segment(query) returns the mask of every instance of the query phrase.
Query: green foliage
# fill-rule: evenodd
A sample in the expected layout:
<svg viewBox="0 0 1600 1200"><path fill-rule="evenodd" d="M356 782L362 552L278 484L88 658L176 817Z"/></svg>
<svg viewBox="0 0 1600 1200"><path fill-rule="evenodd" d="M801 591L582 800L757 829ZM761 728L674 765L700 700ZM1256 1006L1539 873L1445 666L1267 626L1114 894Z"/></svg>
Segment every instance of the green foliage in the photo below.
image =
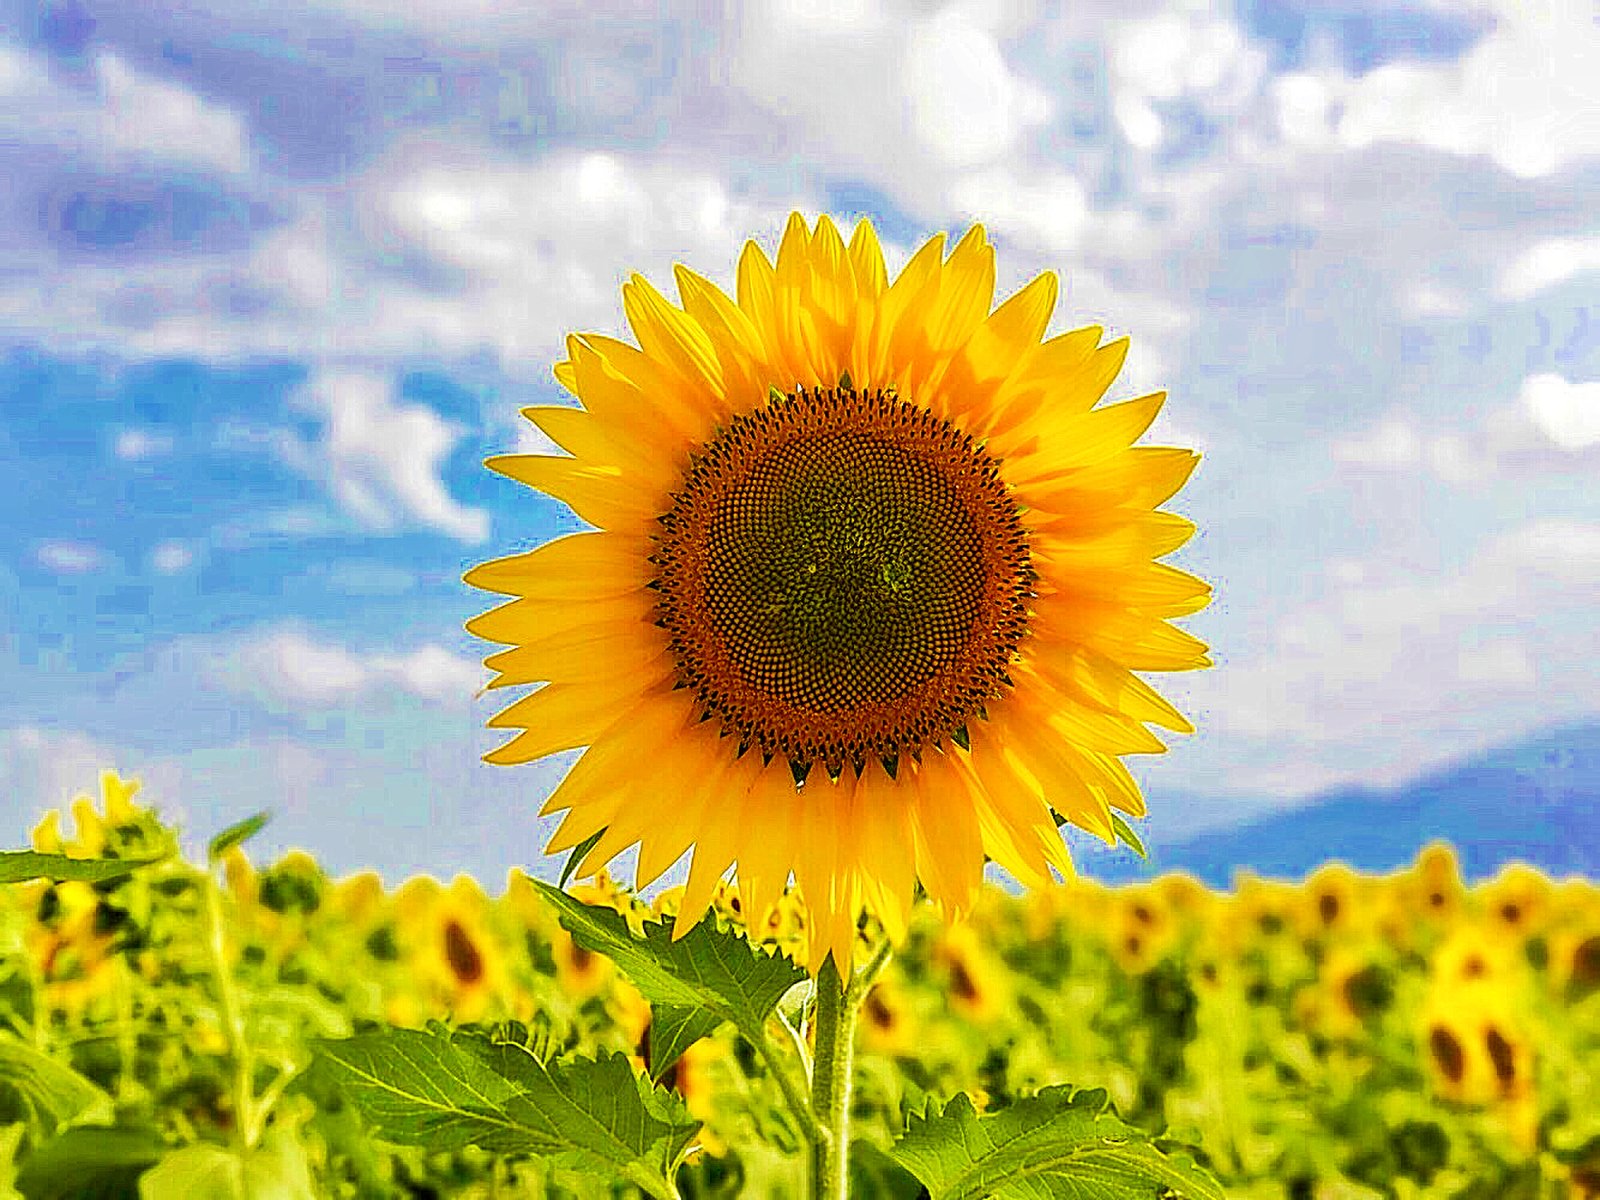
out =
<svg viewBox="0 0 1600 1200"><path fill-rule="evenodd" d="M208 861L214 863L218 860L232 847L243 843L256 835L270 821L270 813L260 812L242 820L220 832L212 838L208 846Z"/></svg>
<svg viewBox="0 0 1600 1200"><path fill-rule="evenodd" d="M140 868L162 860L158 858L74 858L60 854L49 854L30 851L0 852L0 884L17 883L41 878L59 881L79 881L91 883L104 883L126 878Z"/></svg>
<svg viewBox="0 0 1600 1200"><path fill-rule="evenodd" d="M76 1127L68 1130L29 1155L17 1176L16 1189L28 1200L137 1200L139 1176L162 1157L168 1147L149 1129Z"/></svg>
<svg viewBox="0 0 1600 1200"><path fill-rule="evenodd" d="M51 1135L61 1126L76 1121L109 1121L111 1117L111 1098L100 1088L66 1064L8 1035L0 1034L0 1120L14 1107L20 1110L18 1114L36 1134Z"/></svg>
<svg viewBox="0 0 1600 1200"><path fill-rule="evenodd" d="M585 905L559 889L538 882L536 886L578 945L611 958L652 1005L650 1070L658 1081L689 1046L728 1020L753 1041L761 1039L766 1022L784 994L807 975L788 959L760 951L732 932L719 929L709 914L676 942L667 923L646 922L643 938L635 937L623 916L609 907Z"/></svg>
<svg viewBox="0 0 1600 1200"><path fill-rule="evenodd" d="M384 1138L437 1151L454 1150L469 1144L506 1156L549 1158L562 1165L627 1177L652 1196L674 1196L672 1174L698 1127L680 1101L635 1075L623 1055L610 1055L546 1065L520 1046L471 1036L449 1037L437 1032L393 1029L316 1045L319 1063Z"/></svg>
<svg viewBox="0 0 1600 1200"><path fill-rule="evenodd" d="M979 1116L966 1094L958 1094L941 1111L931 1102L924 1116L912 1116L907 1133L895 1146L891 1156L924 1184L933 1200L1154 1200L1172 1193L1186 1200L1225 1200L1219 1184L1189 1158L1166 1154L1145 1132L1121 1120L1111 1108L1106 1091L1053 1086L996 1113Z"/></svg>
<svg viewBox="0 0 1600 1200"><path fill-rule="evenodd" d="M318 1200L303 1146L287 1128L270 1130L259 1146L243 1155L233 1150L206 1143L195 1144L173 1151L139 1178L138 1200Z"/></svg>

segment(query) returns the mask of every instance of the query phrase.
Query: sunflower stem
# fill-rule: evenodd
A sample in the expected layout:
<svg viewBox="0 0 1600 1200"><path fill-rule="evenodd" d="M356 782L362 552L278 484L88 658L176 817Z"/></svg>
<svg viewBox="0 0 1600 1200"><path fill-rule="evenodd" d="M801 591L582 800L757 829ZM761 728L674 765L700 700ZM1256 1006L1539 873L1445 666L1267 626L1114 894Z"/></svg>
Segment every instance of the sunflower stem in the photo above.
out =
<svg viewBox="0 0 1600 1200"><path fill-rule="evenodd" d="M854 1038L859 1006L850 1004L852 988L848 992L830 954L816 977L815 1053L811 1105L822 1134L813 1145L811 1188L812 1200L845 1200L848 1194L849 1130Z"/></svg>
<svg viewBox="0 0 1600 1200"><path fill-rule="evenodd" d="M786 1103L806 1139L813 1147L817 1144L822 1132L806 1100L805 1093L796 1083L790 1068L779 1055L776 1043L764 1028L755 1045L757 1052L778 1084ZM802 1058L801 1067L805 1072L805 1064ZM810 1076L806 1076L808 1086Z"/></svg>
<svg viewBox="0 0 1600 1200"><path fill-rule="evenodd" d="M221 887L209 870L205 875L204 888L207 950L219 995L222 1012L222 1031L233 1066L234 1141L241 1153L247 1153L254 1148L257 1135L253 1086L253 1056L244 1025L243 1013L227 953Z"/></svg>

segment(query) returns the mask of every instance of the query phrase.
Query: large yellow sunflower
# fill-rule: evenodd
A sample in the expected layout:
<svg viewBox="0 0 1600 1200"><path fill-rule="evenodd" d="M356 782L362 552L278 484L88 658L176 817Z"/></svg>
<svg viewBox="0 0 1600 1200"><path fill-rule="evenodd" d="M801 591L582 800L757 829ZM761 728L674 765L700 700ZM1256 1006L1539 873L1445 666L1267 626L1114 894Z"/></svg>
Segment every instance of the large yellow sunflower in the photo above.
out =
<svg viewBox="0 0 1600 1200"><path fill-rule="evenodd" d="M570 337L555 376L582 404L522 410L570 456L516 455L490 459L489 467L564 501L595 528L471 570L468 584L516 598L469 623L472 633L512 647L487 659L499 686L544 683L489 722L523 731L486 759L507 765L587 746L543 811L568 811L547 852L561 852L604 830L579 869L594 869L638 842L638 883L648 885L693 846L678 932L700 917L719 879L733 866L755 929L792 876L813 915L810 962L848 969L858 913L868 906L899 941L917 881L949 912L971 909L987 854L1031 887L1072 870L1054 813L1114 842L1111 809L1142 816L1144 800L1119 755L1164 749L1145 722L1189 733L1191 725L1133 672L1209 666L1205 645L1167 622L1205 606L1209 585L1157 561L1192 536L1190 521L1156 509L1185 483L1199 457L1186 449L1133 446L1161 409L1164 393L1099 407L1128 350L1093 326L1044 340L1057 295L1056 276L1043 273L991 313L996 259L981 227L968 230L946 259L942 234L926 242L891 283L871 223L858 223L847 245L826 216L812 228L791 215L774 264L752 241L739 259L736 301L690 269L676 267L681 307L636 275L622 289L636 344L591 334Z"/></svg>

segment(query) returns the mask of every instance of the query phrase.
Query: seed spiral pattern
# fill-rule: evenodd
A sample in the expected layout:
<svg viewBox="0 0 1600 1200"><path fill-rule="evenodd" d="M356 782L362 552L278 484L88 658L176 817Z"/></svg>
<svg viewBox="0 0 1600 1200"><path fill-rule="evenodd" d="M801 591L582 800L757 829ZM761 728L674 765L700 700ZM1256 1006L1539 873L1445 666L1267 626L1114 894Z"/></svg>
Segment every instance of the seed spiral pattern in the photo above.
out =
<svg viewBox="0 0 1600 1200"><path fill-rule="evenodd" d="M839 388L772 393L767 403L730 421L691 461L662 525L654 555L657 623L668 632L679 686L695 690L704 720L717 720L739 748L787 758L799 784L818 760L835 780L849 763L859 773L873 756L894 776L902 753L919 759L923 747L947 736L964 743L966 726L1010 681L1006 670L1025 632L1034 575L1018 509L992 458L948 422L886 390L859 391L843 380Z"/></svg>

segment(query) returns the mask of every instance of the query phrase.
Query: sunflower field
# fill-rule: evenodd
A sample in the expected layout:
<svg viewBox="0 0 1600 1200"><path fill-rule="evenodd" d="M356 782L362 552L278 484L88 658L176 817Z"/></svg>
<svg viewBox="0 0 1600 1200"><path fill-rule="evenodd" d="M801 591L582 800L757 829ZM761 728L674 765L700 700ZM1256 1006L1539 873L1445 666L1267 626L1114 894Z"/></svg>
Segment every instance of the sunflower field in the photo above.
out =
<svg viewBox="0 0 1600 1200"><path fill-rule="evenodd" d="M603 874L559 892L514 871L497 896L470 878L415 878L391 891L372 873L332 879L304 853L256 866L243 845L260 820L214 838L207 870L177 855L175 832L108 771L100 804L79 796L67 832L54 812L35 829L33 850L0 858L0 999L0 1198L75 1197L803 1196L803 1138L785 1107L775 1059L729 1022L644 998L661 984L593 951L606 913L616 943L664 931L680 892L642 898ZM851 1195L1223 1195L1254 1200L1378 1197L1600 1197L1600 893L1591 881L1553 881L1518 865L1469 889L1448 847L1432 845L1401 873L1373 878L1330 863L1299 885L1243 876L1224 894L1179 874L1114 889L1081 880L1019 898L993 887L970 918L950 925L919 905L904 946L866 996L856 1037ZM924 1136L941 1121L992 1134L1070 1120L1121 1122L1224 1190L1057 1191L1016 1176L979 1186L942 1187ZM588 1152L514 1152L442 1086L475 1054L497 1046L529 1064L524 1099L554 1081L570 1096L618 1085L669 1148L672 1174ZM745 930L737 890L719 889L714 923L763 946L755 989L803 991L806 911L788 899L760 930Z"/></svg>

